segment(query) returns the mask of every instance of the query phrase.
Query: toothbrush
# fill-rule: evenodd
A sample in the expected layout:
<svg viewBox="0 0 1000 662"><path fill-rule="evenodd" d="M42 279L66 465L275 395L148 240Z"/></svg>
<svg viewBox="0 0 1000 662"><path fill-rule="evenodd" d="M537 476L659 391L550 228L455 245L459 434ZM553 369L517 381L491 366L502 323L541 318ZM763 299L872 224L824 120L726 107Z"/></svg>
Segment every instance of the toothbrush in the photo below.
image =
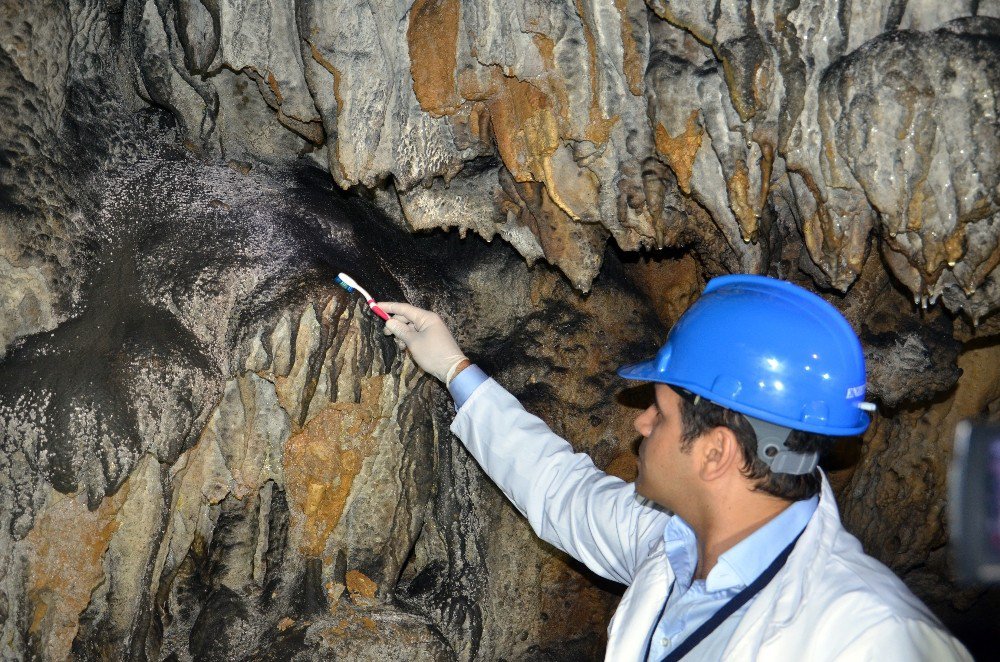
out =
<svg viewBox="0 0 1000 662"><path fill-rule="evenodd" d="M365 299L367 304L372 311L374 313L384 321L388 321L390 318L377 304L371 295L347 274L341 272L337 275L336 280L337 284L344 288L347 292L351 292L355 290Z"/></svg>

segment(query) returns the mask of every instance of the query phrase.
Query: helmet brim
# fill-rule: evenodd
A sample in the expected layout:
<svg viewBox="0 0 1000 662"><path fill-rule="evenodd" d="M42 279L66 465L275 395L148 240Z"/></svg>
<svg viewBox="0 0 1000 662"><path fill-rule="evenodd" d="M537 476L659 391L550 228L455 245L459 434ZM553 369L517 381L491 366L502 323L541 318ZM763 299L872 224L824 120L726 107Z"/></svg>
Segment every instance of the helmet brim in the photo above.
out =
<svg viewBox="0 0 1000 662"><path fill-rule="evenodd" d="M870 424L870 416L859 410L859 421L856 425L843 427L820 424L812 424L802 421L776 415L727 398L722 398L701 386L668 378L667 373L661 370L659 358L655 356L644 361L620 367L616 373L623 378L633 381L654 382L685 389L719 405L771 423L803 431L839 437L857 436L865 432Z"/></svg>
<svg viewBox="0 0 1000 662"><path fill-rule="evenodd" d="M636 363L623 366L617 370L617 374L623 378L635 381L661 381L662 373L658 368L658 363L656 357L655 357Z"/></svg>

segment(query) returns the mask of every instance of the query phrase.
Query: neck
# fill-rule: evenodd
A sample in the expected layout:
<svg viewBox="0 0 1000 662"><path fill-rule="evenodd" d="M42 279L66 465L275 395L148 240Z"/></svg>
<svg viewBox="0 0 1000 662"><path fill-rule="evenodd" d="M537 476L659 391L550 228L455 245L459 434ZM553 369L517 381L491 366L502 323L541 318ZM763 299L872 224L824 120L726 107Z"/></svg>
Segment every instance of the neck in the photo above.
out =
<svg viewBox="0 0 1000 662"><path fill-rule="evenodd" d="M753 493L748 497L725 500L713 507L694 523L690 523L695 533L698 547L698 565L693 579L705 579L716 564L721 555L752 534L777 516L791 505L790 501L764 494Z"/></svg>

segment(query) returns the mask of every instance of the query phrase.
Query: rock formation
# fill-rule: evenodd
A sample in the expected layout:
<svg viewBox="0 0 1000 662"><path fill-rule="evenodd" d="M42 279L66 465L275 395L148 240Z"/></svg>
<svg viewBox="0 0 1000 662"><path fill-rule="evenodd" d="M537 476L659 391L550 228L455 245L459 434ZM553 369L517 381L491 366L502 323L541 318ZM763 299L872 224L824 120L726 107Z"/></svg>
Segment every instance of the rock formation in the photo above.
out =
<svg viewBox="0 0 1000 662"><path fill-rule="evenodd" d="M331 279L345 270L383 299L403 299L440 311L475 360L607 471L629 478L634 470L630 407L612 368L652 352L709 277L728 272L768 273L816 290L840 308L862 336L869 365L869 391L880 409L870 433L841 447L827 463L848 527L975 648L1000 604L998 593L955 588L947 559L946 472L954 424L966 416L1000 416L1000 67L1000 2L922 0L751 2L460 0L301 3L222 0L137 0L13 3L0 8L0 391L0 655L5 659L576 659L597 657L619 591L538 540L447 430L453 412L446 393L382 335L379 322Z"/></svg>

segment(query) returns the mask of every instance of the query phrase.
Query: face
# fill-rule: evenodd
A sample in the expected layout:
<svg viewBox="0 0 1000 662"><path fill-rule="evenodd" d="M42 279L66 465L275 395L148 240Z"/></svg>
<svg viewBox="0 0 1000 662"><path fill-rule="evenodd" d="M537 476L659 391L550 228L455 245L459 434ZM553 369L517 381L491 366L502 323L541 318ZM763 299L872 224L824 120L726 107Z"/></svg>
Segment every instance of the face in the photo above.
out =
<svg viewBox="0 0 1000 662"><path fill-rule="evenodd" d="M634 420L634 428L643 438L638 450L638 476L636 480L637 493L675 512L683 511L685 502L691 500L695 477L694 454L681 450L682 430L680 406L681 397L667 385L655 383L655 398L653 403Z"/></svg>

